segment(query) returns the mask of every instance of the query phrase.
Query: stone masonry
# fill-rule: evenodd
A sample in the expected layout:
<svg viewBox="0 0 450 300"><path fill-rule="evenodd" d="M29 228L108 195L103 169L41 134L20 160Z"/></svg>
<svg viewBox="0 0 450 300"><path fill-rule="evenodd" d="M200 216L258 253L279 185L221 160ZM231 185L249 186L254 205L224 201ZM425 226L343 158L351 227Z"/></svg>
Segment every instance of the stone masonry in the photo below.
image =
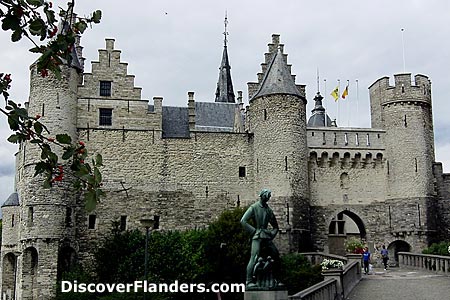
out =
<svg viewBox="0 0 450 300"><path fill-rule="evenodd" d="M237 97L209 103L196 101L194 92L187 93L187 107L173 107L160 96L151 100L141 99L141 88L134 86L134 76L127 73L127 64L121 61L121 51L114 48L114 40L106 39L106 49L99 50L98 61L92 62L92 73L84 73L82 66L64 67L62 82L52 78L41 78L31 65L29 114L40 114L51 132L68 132L74 141L84 141L90 153L101 153L104 161L102 172L106 195L93 212L86 212L80 196L71 191L68 183L62 183L48 190L42 188L40 178L33 177L38 150L28 143L21 144L16 155L16 191L3 205L3 238L1 248L0 286L2 299L50 299L55 293L56 279L76 262L89 264L97 242L111 230L114 221L124 229L141 228L140 219L160 216L160 230L181 230L204 227L226 209L253 204L262 188L273 189L271 204L282 229L276 241L282 252L314 250L342 253L344 242L349 236L359 236L373 249L386 243L394 261L397 251L419 251L434 241L448 236L446 229L450 224L450 174L442 174L442 164L435 162L431 94L431 82L426 76L416 75L412 83L410 74L394 75L395 86L389 85L389 77L381 78L369 87L372 128L342 128L328 125L307 127L305 86L296 84L278 35L273 35L256 81L248 83L248 106L244 108L241 91ZM225 74L218 80L230 80L227 52L220 70ZM233 86L229 83L222 82L217 86Z"/></svg>

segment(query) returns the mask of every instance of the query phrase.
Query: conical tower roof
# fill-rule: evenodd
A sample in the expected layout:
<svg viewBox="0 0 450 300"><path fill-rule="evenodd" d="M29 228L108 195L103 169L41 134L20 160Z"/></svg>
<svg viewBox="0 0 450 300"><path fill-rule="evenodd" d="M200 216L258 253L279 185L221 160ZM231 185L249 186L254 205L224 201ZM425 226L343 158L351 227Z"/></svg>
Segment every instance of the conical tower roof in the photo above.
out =
<svg viewBox="0 0 450 300"><path fill-rule="evenodd" d="M267 68L263 79L258 90L251 99L254 99L258 97L276 94L286 94L295 95L301 97L302 96L293 79L289 68L280 49L278 49Z"/></svg>

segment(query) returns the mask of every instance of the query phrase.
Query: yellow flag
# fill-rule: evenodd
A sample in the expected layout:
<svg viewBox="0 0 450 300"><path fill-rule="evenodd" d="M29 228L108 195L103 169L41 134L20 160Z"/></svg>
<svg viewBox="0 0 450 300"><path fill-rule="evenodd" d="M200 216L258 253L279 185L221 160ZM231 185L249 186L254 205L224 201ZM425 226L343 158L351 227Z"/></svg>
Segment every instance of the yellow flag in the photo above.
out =
<svg viewBox="0 0 450 300"><path fill-rule="evenodd" d="M345 99L345 98L348 94L348 85L347 85L342 95L342 98Z"/></svg>
<svg viewBox="0 0 450 300"><path fill-rule="evenodd" d="M337 86L331 93L330 95L334 98L334 99L336 102L339 98L339 87Z"/></svg>

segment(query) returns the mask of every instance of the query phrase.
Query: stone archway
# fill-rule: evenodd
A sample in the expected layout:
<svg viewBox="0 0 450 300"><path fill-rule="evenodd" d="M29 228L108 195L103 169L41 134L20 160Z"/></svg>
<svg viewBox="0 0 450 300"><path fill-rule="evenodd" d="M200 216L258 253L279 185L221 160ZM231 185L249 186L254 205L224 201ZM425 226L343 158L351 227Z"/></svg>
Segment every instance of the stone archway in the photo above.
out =
<svg viewBox="0 0 450 300"><path fill-rule="evenodd" d="M398 266L398 252L410 252L411 248L411 245L405 241L401 240L397 240L395 241L390 243L388 247L387 247L389 254L389 264L393 266Z"/></svg>
<svg viewBox="0 0 450 300"><path fill-rule="evenodd" d="M6 254L3 258L2 271L2 284L1 299L8 300L15 299L16 288L17 264L17 257L11 252Z"/></svg>
<svg viewBox="0 0 450 300"><path fill-rule="evenodd" d="M61 280L64 273L67 272L73 271L74 268L77 262L77 257L76 252L72 247L68 246L65 246L61 247L58 253L58 259L57 280Z"/></svg>
<svg viewBox="0 0 450 300"><path fill-rule="evenodd" d="M31 300L38 299L38 286L37 281L38 257L38 253L35 247L29 247L24 250L23 254L22 277L22 300Z"/></svg>
<svg viewBox="0 0 450 300"><path fill-rule="evenodd" d="M361 218L355 213L351 211L347 210L343 210L333 217L330 222L328 228L328 242L329 252L333 254L344 255L346 254L345 248L344 244L346 239L350 237L356 237L362 239L366 239L366 231L365 226Z"/></svg>

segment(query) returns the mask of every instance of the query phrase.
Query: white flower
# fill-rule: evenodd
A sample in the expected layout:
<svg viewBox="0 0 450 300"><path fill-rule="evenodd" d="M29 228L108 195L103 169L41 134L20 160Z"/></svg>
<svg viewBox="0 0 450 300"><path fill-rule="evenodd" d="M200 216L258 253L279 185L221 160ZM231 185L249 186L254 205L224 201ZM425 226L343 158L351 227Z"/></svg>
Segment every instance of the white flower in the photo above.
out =
<svg viewBox="0 0 450 300"><path fill-rule="evenodd" d="M448 252L450 253L450 245L448 248Z"/></svg>
<svg viewBox="0 0 450 300"><path fill-rule="evenodd" d="M345 265L344 264L343 262L339 260L329 259L324 259L321 264L322 268L322 270L327 270L333 268L341 268Z"/></svg>

